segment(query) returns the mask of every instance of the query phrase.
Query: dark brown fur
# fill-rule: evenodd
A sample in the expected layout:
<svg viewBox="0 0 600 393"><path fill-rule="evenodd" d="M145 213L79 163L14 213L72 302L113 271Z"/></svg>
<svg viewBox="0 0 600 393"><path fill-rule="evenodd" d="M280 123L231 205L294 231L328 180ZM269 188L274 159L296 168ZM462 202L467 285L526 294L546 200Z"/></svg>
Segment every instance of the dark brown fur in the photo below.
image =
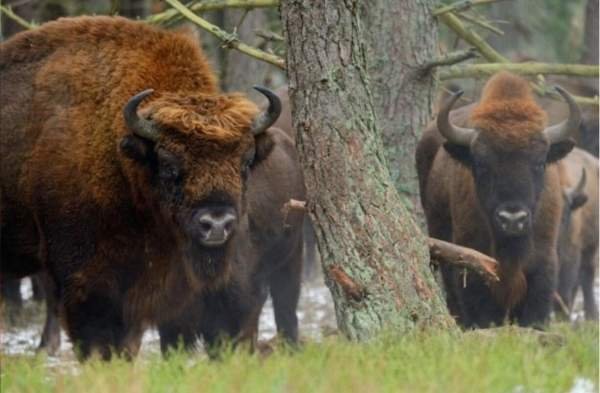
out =
<svg viewBox="0 0 600 393"><path fill-rule="evenodd" d="M244 155L254 146L254 139L248 130L257 108L241 96L220 94L213 73L195 41L183 35L167 32L121 18L101 17L64 18L16 36L0 45L0 106L2 120L1 171L2 273L23 276L46 268L58 287L67 331L85 357L96 350L108 358L109 347L135 355L144 326L178 315L194 292L222 288L231 272L226 256L232 247L213 255L214 251L203 251L201 256L191 256L183 252L184 245L190 241L180 229L174 208L192 209L200 203L228 200L243 214L243 185L241 169ZM142 103L139 113L155 121L163 131L155 146L131 135L124 122L122 109L130 97L149 87L156 92ZM159 157L162 150L178 158L186 178L180 190L165 189L159 174L163 164ZM135 139L147 156L141 162L126 155L118 146L127 138ZM209 263L213 256L218 263Z"/></svg>
<svg viewBox="0 0 600 393"><path fill-rule="evenodd" d="M258 320L267 295L271 293L278 332L291 344L298 340L298 325L296 310L300 289L302 265L303 225L304 213L291 211L284 220L282 206L291 199L304 200L305 192L302 175L292 139L279 129L272 128L267 131L274 144L270 155L253 169L248 180L248 210L243 219L239 234L236 240L236 256L231 280L223 289L196 297L194 304L183 313L183 317L163 323L159 326L162 351L166 352L177 345L179 339L188 348L192 348L197 338L202 338L210 350L224 338L255 343L258 331Z"/></svg>
<svg viewBox="0 0 600 393"><path fill-rule="evenodd" d="M304 248L303 255L303 279L308 280L312 279L317 275L319 268L319 256L316 243L316 236L314 227L309 215L305 215L303 227ZM287 84L282 86L275 91L281 100L282 108L281 114L277 120L273 125L273 128L278 128L287 134L295 144L296 136L296 132L292 122L291 106Z"/></svg>
<svg viewBox="0 0 600 393"><path fill-rule="evenodd" d="M482 196L474 177L473 161L467 147L459 151L451 146L444 146L445 140L438 131L435 122L426 129L417 148L416 156L422 202L427 218L429 232L431 236L476 249L500 260L501 283L489 289L479 277L469 273L464 289L462 273L452 268L442 269L450 312L466 327L483 327L503 323L506 318L513 319L524 325L539 324L547 320L550 311L551 295L555 285L557 260L556 251L557 234L562 204L557 166L550 163L538 180L541 184L530 184L528 162L529 158L543 154L549 148L541 135L546 123L546 115L535 102L526 81L507 73L500 73L489 80L478 103L452 111L449 119L456 125L476 128L479 132L476 150L489 152L488 158L498 163L492 165L490 176L497 176L502 182L490 195ZM482 202L512 198L510 189L523 190L533 210L533 218L529 236L516 241L499 237L490 220L490 208ZM550 151L548 155L561 156Z"/></svg>

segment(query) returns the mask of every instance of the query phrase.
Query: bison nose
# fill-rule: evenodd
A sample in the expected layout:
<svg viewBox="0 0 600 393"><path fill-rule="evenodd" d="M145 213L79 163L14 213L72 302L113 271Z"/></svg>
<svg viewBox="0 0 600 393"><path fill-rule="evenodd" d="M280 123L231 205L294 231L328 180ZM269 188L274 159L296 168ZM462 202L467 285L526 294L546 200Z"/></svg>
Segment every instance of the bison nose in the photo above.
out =
<svg viewBox="0 0 600 393"><path fill-rule="evenodd" d="M501 230L507 234L512 235L522 235L528 231L529 223L529 212L523 208L515 209L501 208L496 211L496 220Z"/></svg>
<svg viewBox="0 0 600 393"><path fill-rule="evenodd" d="M221 246L226 243L234 231L237 220L237 214L233 208L221 208L219 209L203 209L196 214L196 224L198 228L199 239L200 243L206 246L213 247Z"/></svg>

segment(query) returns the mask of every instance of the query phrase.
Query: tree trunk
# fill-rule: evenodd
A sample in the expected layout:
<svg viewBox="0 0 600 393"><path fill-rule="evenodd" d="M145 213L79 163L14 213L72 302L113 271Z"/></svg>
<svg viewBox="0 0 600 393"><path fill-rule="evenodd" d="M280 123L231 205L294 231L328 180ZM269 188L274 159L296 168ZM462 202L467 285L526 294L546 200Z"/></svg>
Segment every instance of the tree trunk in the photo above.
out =
<svg viewBox="0 0 600 393"><path fill-rule="evenodd" d="M582 46L583 48L582 52L581 63L597 65L599 61L599 4L598 0L588 0L585 9L585 22ZM596 156L598 156L599 146L599 129L598 124L599 120L597 107L591 107L583 108L584 119L580 131L580 146ZM587 78L580 82L584 88L583 94L590 96L598 95L598 78Z"/></svg>
<svg viewBox="0 0 600 393"><path fill-rule="evenodd" d="M150 12L150 0L121 0L119 13L123 16L133 19L139 19L144 18L148 16Z"/></svg>
<svg viewBox="0 0 600 393"><path fill-rule="evenodd" d="M431 60L436 56L437 28L435 19L430 16L429 10L436 6L437 1L430 0L408 1L377 1L361 2L361 14L365 24L366 56L371 83L374 107L381 130L391 178L399 192L408 197L411 203L411 212L420 214L420 204L418 196L418 186L414 155L423 125L431 119L431 112L435 83L431 75L419 76L417 66Z"/></svg>
<svg viewBox="0 0 600 393"><path fill-rule="evenodd" d="M368 29L384 21L370 20L368 26L359 2L337 2L302 0L284 0L280 6L287 45L287 60L294 124L309 197L308 208L314 221L327 284L332 291L339 329L350 339L365 341L385 329L403 334L417 326L453 326L452 321L429 267L429 257L426 238L416 224L390 178L382 140L382 128L378 122L369 70L368 48L372 38ZM405 40L420 40L420 36L405 36ZM428 12L415 6L411 12ZM381 13L380 18L394 17L388 13ZM389 39L389 35L382 35L379 39Z"/></svg>
<svg viewBox="0 0 600 393"><path fill-rule="evenodd" d="M585 23L583 41L583 50L581 63L586 64L598 64L599 60L599 4L598 0L588 0L586 5L585 14Z"/></svg>

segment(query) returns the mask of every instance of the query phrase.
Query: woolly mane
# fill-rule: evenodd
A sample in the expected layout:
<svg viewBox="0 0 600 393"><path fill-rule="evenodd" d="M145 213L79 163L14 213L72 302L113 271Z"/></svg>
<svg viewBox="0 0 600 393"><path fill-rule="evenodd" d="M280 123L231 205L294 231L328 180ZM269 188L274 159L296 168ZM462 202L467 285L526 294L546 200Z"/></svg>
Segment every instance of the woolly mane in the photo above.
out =
<svg viewBox="0 0 600 393"><path fill-rule="evenodd" d="M258 110L253 103L239 94L207 95L199 94L183 97L176 95L165 93L148 105L148 109L144 110L145 115L164 128L187 135L192 135L209 141L227 143L234 143L240 140L247 131Z"/></svg>
<svg viewBox="0 0 600 393"><path fill-rule="evenodd" d="M483 90L479 104L474 108L471 114L471 124L494 139L507 144L521 146L527 145L531 138L538 134L545 128L547 121L547 115L535 101L530 87L526 80L507 72L500 72L489 79Z"/></svg>

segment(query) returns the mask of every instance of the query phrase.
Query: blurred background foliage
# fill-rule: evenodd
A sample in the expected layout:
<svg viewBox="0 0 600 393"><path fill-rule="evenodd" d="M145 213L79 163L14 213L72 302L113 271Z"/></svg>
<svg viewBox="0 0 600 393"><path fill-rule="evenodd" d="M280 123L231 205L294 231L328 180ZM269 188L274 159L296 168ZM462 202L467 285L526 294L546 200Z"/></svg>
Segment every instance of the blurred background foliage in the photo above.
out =
<svg viewBox="0 0 600 393"><path fill-rule="evenodd" d="M492 46L511 59L533 58L548 62L577 62L581 58L585 16L586 0L504 0L485 6L472 8L468 14L480 18L484 18L503 31L504 35L498 35L474 25L473 26ZM10 6L15 12L26 20L41 23L63 16L89 14L118 14L133 18L143 18L152 13L157 13L169 7L164 1L154 0L6 0L1 3ZM263 14L261 30L268 30L281 33L277 9L257 9L249 12L241 11L221 11L205 13L205 17L222 26L234 28L241 18L245 24L251 24L252 14ZM441 31L442 48L454 49L456 40L452 32L442 26ZM2 31L4 39L22 29L3 15L2 20ZM455 0L443 0L441 4L451 4ZM238 19L230 17L227 13L235 13ZM261 40L256 38L253 43L259 45ZM281 52L283 48L279 47L275 52Z"/></svg>
<svg viewBox="0 0 600 393"><path fill-rule="evenodd" d="M499 0L490 4L471 8L458 14L462 22L485 39L490 45L513 62L531 61L570 63L598 64L598 0ZM180 18L177 23L166 23L167 28L190 28L199 35L204 50L220 77L222 88L228 91L243 91L259 102L261 97L252 90L251 86L258 84L274 88L286 83L285 73L274 66L256 60L234 50L226 49L217 38ZM169 9L167 2L156 0L0 0L1 4L11 7L13 11L24 19L38 24L64 16L91 14L121 15L135 19L142 19ZM278 10L274 8L248 10L233 9L207 12L202 15L205 19L231 33L235 33L240 40L248 44L284 57L285 46L281 39L273 38L282 34ZM598 79L547 76L545 80L551 85L557 83L562 85L575 94L590 97L598 94ZM596 155L598 150L598 109L595 105L584 108L589 128L581 132L580 142ZM449 91L459 88L465 90L463 104L476 99L483 80L463 79L440 85L440 99ZM440 22L439 52L442 54L465 48L467 44ZM6 39L23 28L3 14L1 20L1 38ZM558 108L552 110L552 117L561 118L566 110L564 105L555 102L543 105L553 105ZM440 5L456 3L456 0L441 0ZM487 62L480 58L469 62Z"/></svg>

